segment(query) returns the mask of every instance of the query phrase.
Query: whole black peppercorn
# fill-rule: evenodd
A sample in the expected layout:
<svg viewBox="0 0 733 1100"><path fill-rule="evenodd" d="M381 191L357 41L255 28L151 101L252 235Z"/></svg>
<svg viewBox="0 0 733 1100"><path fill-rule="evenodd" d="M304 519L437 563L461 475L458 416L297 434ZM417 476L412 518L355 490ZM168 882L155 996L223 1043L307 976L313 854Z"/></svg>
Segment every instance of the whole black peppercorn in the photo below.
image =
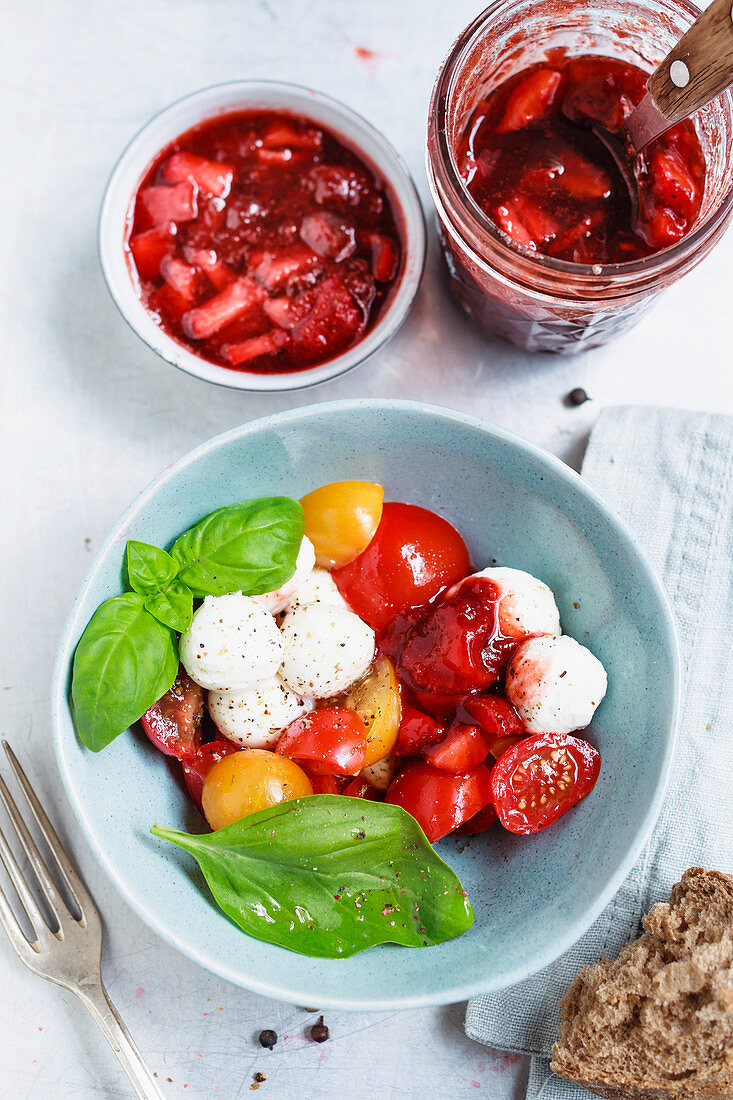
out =
<svg viewBox="0 0 733 1100"><path fill-rule="evenodd" d="M576 387L567 394L566 401L568 405L578 407L591 399L584 388Z"/></svg>
<svg viewBox="0 0 733 1100"><path fill-rule="evenodd" d="M319 1043L323 1043L329 1039L329 1029L324 1023L324 1018L322 1014L316 1024L311 1027L310 1034L312 1040Z"/></svg>
<svg viewBox="0 0 733 1100"><path fill-rule="evenodd" d="M267 1049L272 1050L278 1041L277 1033L271 1029L265 1029L259 1035L259 1042L262 1047Z"/></svg>

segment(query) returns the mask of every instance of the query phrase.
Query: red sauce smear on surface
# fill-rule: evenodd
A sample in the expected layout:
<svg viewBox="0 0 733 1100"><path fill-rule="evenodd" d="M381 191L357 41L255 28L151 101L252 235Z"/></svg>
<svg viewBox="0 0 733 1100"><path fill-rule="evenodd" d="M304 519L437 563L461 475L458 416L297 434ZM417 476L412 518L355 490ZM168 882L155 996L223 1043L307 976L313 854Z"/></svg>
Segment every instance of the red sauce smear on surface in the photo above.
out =
<svg viewBox="0 0 733 1100"><path fill-rule="evenodd" d="M163 330L201 358L227 367L258 372L300 370L326 362L356 344L375 323L400 276L402 249L396 216L383 183L368 164L330 132L306 118L268 111L233 112L198 125L161 151L148 170L133 199L133 213L125 246L142 302Z"/></svg>
<svg viewBox="0 0 733 1100"><path fill-rule="evenodd" d="M601 56L565 57L562 51L552 51L547 63L523 70L497 87L473 112L457 150L459 170L476 205L507 235L525 248L562 260L586 264L626 262L641 259L679 241L693 226L704 194L705 159L691 121L679 123L649 145L637 159L635 173L638 191L638 220L632 225L632 207L627 187L608 149L593 130L593 126L613 136L645 93L648 74L625 62Z"/></svg>

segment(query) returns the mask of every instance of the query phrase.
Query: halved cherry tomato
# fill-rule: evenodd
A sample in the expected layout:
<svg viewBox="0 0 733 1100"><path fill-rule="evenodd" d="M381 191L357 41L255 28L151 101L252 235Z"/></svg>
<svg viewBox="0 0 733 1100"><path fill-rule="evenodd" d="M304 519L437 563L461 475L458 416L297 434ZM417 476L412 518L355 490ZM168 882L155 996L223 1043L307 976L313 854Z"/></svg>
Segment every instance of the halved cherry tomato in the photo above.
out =
<svg viewBox="0 0 733 1100"><path fill-rule="evenodd" d="M464 721L469 721L478 726L484 734L490 737L501 737L508 736L521 737L525 732L521 719L509 702L501 696L492 694L468 696L464 699L459 710L459 716L462 716Z"/></svg>
<svg viewBox="0 0 733 1100"><path fill-rule="evenodd" d="M179 672L170 690L146 712L140 720L144 731L152 743L163 753L182 760L195 755L198 749L197 736L204 708L204 691L188 677L183 667L179 665Z"/></svg>
<svg viewBox="0 0 733 1100"><path fill-rule="evenodd" d="M340 698L340 703L345 707L355 711L361 718L366 729L367 741L363 767L368 767L381 760L392 752L397 740L401 715L400 689L392 662L386 656L379 656L365 677Z"/></svg>
<svg viewBox="0 0 733 1100"><path fill-rule="evenodd" d="M305 534L314 545L317 565L329 569L346 565L364 551L371 541L378 527L382 513L384 490L380 484L361 481L340 481L323 486L306 495L301 501L304 510Z"/></svg>
<svg viewBox="0 0 733 1100"><path fill-rule="evenodd" d="M312 774L329 775L357 775L364 765L367 737L365 725L362 719L354 710L339 705L314 711L292 722L283 732L278 740L275 751L280 755L303 762L303 766Z"/></svg>
<svg viewBox="0 0 733 1100"><path fill-rule="evenodd" d="M455 829L473 816L491 801L491 772L482 764L464 774L452 774L421 762L409 762L390 785L385 802L401 806L414 816L431 842L435 842Z"/></svg>
<svg viewBox="0 0 733 1100"><path fill-rule="evenodd" d="M464 773L484 762L489 752L489 745L478 727L457 722L452 725L444 739L440 742L424 749L423 755L428 763L442 770L453 773Z"/></svg>
<svg viewBox="0 0 733 1100"><path fill-rule="evenodd" d="M455 528L446 520L429 510L410 504L390 502L384 505L381 519L374 536L364 552L348 565L334 571L333 577L341 593L356 613L375 629L382 629L397 612L425 604L446 587L465 576L470 570L470 560L464 540Z"/></svg>
<svg viewBox="0 0 733 1100"><path fill-rule="evenodd" d="M311 783L314 794L340 794L339 787L334 775L323 775L315 773L308 773L308 777Z"/></svg>
<svg viewBox="0 0 733 1100"><path fill-rule="evenodd" d="M360 773L359 777L370 784L379 791L387 791L401 762L400 758L393 754L389 754L373 764L364 767Z"/></svg>
<svg viewBox="0 0 733 1100"><path fill-rule="evenodd" d="M313 789L307 775L295 762L264 749L244 749L227 756L213 765L204 779L202 794L202 804L205 817L212 829L219 829L250 814L288 800L313 794Z"/></svg>
<svg viewBox="0 0 733 1100"><path fill-rule="evenodd" d="M489 738L488 743L489 753L497 760L510 748L519 741L524 739L524 734L517 736L508 736Z"/></svg>
<svg viewBox="0 0 733 1100"><path fill-rule="evenodd" d="M493 804L489 803L475 815L455 830L455 835L468 836L473 836L485 831L497 822L498 818L495 810Z"/></svg>
<svg viewBox="0 0 733 1100"><path fill-rule="evenodd" d="M195 755L185 757L182 761L183 776L190 796L197 809L203 813L201 798L205 778L215 763L227 756L241 750L241 746L229 740L218 739L200 746Z"/></svg>
<svg viewBox="0 0 733 1100"><path fill-rule="evenodd" d="M345 796L363 798L369 800L380 800L380 792L368 781L357 776L344 789L341 793Z"/></svg>
<svg viewBox="0 0 733 1100"><path fill-rule="evenodd" d="M411 706L406 706L403 710L395 752L399 756L416 756L422 754L423 749L439 742L445 737L446 729L445 725L434 718Z"/></svg>
<svg viewBox="0 0 733 1100"><path fill-rule="evenodd" d="M492 800L501 823L508 831L520 834L530 834L547 827L591 791L598 777L601 761L599 752L586 741L564 734L541 734L518 742L499 758L491 774Z"/></svg>

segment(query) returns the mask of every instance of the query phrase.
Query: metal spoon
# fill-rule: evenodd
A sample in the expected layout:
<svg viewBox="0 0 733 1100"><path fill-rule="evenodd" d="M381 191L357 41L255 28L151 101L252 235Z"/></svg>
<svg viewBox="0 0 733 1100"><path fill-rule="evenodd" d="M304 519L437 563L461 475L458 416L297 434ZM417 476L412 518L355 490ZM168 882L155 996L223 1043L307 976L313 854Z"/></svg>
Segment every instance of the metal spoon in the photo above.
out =
<svg viewBox="0 0 733 1100"><path fill-rule="evenodd" d="M637 220L638 198L633 162L646 145L674 125L698 111L733 83L733 0L713 0L712 4L699 17L648 78L646 94L630 114L619 131L612 135L600 128L593 127L595 133L611 153L628 188L632 206L632 224Z"/></svg>

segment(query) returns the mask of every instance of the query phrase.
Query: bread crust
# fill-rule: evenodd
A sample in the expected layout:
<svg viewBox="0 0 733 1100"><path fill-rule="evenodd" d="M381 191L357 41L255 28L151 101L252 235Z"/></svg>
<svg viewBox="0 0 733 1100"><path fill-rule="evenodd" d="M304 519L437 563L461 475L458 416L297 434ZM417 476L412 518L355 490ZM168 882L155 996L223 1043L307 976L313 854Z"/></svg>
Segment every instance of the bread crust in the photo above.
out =
<svg viewBox="0 0 733 1100"><path fill-rule="evenodd" d="M623 948L616 960L606 959L581 971L561 1001L562 1020L559 1041L553 1046L551 1070L606 1100L733 1100L733 877L698 867L688 869L671 891L669 902L657 904L643 919L644 934Z"/></svg>

